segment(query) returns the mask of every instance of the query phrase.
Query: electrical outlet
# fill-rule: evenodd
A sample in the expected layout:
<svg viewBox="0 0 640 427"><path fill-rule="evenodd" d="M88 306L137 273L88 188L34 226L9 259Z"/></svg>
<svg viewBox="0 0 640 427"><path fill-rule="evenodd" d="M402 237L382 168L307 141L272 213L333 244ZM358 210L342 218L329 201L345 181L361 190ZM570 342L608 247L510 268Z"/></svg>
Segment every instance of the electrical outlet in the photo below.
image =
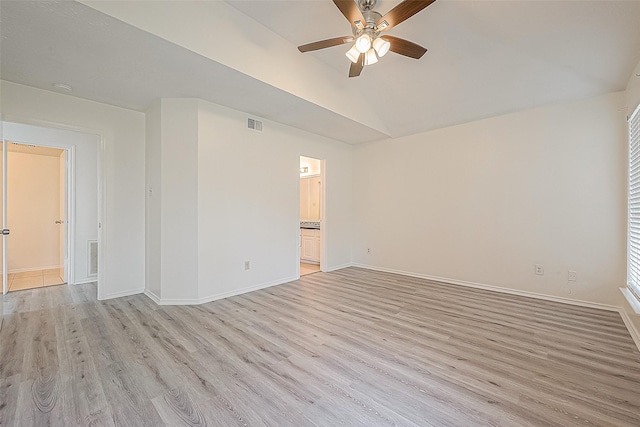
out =
<svg viewBox="0 0 640 427"><path fill-rule="evenodd" d="M367 253L370 254L371 253L371 249L369 248L367 248Z"/></svg>
<svg viewBox="0 0 640 427"><path fill-rule="evenodd" d="M577 279L577 271L572 270L568 270L568 281L574 281L574 283Z"/></svg>
<svg viewBox="0 0 640 427"><path fill-rule="evenodd" d="M245 261L244 265L244 269L247 270L251 269L250 268L250 261Z"/></svg>
<svg viewBox="0 0 640 427"><path fill-rule="evenodd" d="M538 275L544 275L544 266L540 264L535 264L535 274Z"/></svg>

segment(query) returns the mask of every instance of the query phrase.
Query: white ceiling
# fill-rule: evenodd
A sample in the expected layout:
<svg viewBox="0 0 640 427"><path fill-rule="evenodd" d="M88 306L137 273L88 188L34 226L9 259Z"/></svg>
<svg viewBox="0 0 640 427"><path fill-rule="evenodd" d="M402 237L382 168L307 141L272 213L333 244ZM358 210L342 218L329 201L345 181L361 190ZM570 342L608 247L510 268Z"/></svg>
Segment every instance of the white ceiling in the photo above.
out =
<svg viewBox="0 0 640 427"><path fill-rule="evenodd" d="M159 97L196 97L350 143L401 136L530 108L623 90L640 56L640 1L438 1L389 33L410 40L430 49L420 61L390 53L377 64L365 68L360 78L348 79L347 45L304 54L294 51L297 45L351 33L348 22L330 0L294 0L226 1L235 9L250 17L239 31L246 34L266 28L277 35L295 54L284 58L274 52L271 62L255 61L253 68L293 69L317 63L323 79L311 78L304 84L340 88L344 96L354 97L373 112L378 127L291 88L286 84L258 78L246 69L241 71L229 61L217 60L145 31L85 5L73 2L0 1L1 64L0 76L6 80L52 90L51 83L62 82L75 88L72 95L142 111ZM376 9L384 13L397 4L397 0L380 0ZM191 7L207 7L206 2L182 2ZM195 31L189 22L182 22L183 32ZM238 42L216 38L221 44Z"/></svg>

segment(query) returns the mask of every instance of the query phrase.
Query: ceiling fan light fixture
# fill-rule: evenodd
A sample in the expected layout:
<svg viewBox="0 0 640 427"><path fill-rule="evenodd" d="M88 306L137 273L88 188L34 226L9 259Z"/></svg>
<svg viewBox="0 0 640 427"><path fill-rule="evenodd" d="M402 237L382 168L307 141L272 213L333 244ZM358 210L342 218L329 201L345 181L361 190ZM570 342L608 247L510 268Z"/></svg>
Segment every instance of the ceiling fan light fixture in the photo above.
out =
<svg viewBox="0 0 640 427"><path fill-rule="evenodd" d="M382 57L389 51L390 47L390 42L380 37L375 39L373 43L373 47L377 53L378 57Z"/></svg>
<svg viewBox="0 0 640 427"><path fill-rule="evenodd" d="M365 65L370 65L374 64L378 62L378 58L376 52L372 47L366 54L365 59Z"/></svg>
<svg viewBox="0 0 640 427"><path fill-rule="evenodd" d="M355 45L357 49L360 53L365 53L370 50L371 46L371 37L367 34L363 34L357 38L355 44Z"/></svg>
<svg viewBox="0 0 640 427"><path fill-rule="evenodd" d="M351 35L322 40L298 46L298 50L302 53L353 43L345 54L351 62L348 74L349 78L360 76L364 66L374 64L389 51L410 58L419 59L426 53L427 49L410 41L390 35L381 36L383 31L389 30L397 26L435 2L437 0L396 0L397 4L384 15L374 9L379 0L333 0L334 4L349 22L351 27Z"/></svg>
<svg viewBox="0 0 640 427"><path fill-rule="evenodd" d="M357 63L360 55L361 54L359 50L357 48L355 44L346 52L346 56L350 59L348 60L352 61L353 63Z"/></svg>

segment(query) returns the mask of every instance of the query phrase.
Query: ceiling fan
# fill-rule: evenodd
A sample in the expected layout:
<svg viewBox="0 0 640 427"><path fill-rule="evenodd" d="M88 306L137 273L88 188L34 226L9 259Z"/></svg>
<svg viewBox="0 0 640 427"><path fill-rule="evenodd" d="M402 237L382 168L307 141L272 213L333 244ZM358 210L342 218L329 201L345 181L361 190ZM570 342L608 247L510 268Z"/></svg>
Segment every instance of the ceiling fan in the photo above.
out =
<svg viewBox="0 0 640 427"><path fill-rule="evenodd" d="M333 0L334 3L351 24L353 36L344 36L315 42L299 46L299 52L307 52L345 44L355 41L354 45L345 55L352 61L348 77L356 77L360 75L364 66L374 64L389 51L415 59L419 59L426 53L427 49L412 42L393 36L381 34L406 20L436 1L434 0L404 0L384 15L374 10L377 0Z"/></svg>

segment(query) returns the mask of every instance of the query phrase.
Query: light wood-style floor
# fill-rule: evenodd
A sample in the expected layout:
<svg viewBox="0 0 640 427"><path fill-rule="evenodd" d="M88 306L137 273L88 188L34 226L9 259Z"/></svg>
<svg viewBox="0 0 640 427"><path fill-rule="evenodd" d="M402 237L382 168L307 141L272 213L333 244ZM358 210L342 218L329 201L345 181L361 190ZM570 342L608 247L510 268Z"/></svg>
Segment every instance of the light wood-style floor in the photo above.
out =
<svg viewBox="0 0 640 427"><path fill-rule="evenodd" d="M0 425L23 426L37 425L208 426L471 426L482 425L527 426L640 426L640 356L618 313L566 305L358 269L350 268L336 272L311 274L298 281L199 306L161 307L142 295L97 302L95 285L51 287L6 295L4 325L0 334Z"/></svg>

